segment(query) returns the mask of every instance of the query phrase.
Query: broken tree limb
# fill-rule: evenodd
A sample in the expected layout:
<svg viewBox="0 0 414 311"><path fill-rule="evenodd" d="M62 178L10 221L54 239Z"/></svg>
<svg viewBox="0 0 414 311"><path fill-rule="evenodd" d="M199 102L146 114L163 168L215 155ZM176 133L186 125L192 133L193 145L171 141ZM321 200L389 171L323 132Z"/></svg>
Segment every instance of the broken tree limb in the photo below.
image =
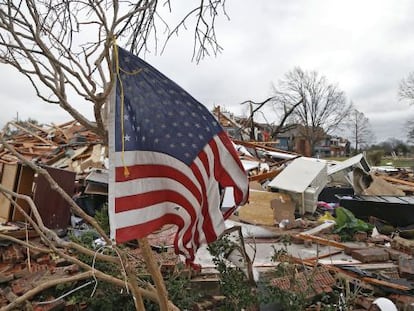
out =
<svg viewBox="0 0 414 311"><path fill-rule="evenodd" d="M145 310L144 302L143 299L137 279L135 275L134 270L131 266L124 253L123 253L119 255L123 257L122 258L121 264L123 261L125 264L125 270L124 272L128 278L133 296L134 303L136 310Z"/></svg>
<svg viewBox="0 0 414 311"><path fill-rule="evenodd" d="M120 259L116 257L109 256L94 252L76 243L64 241L57 236L55 232L45 227L36 207L32 199L28 196L16 193L4 188L0 183L0 189L12 203L25 217L39 234L44 242L61 257L87 270L91 270L95 273L102 273L77 259L66 254L56 247L53 242L55 242L58 246L66 248L72 247L83 253L98 259L111 259L106 261L112 262L119 263ZM11 198L13 197L23 199L28 202L34 218L36 222L21 208L18 203ZM131 285L131 290L137 295L141 296L141 293ZM135 301L143 300L138 297ZM137 308L138 310L142 310L141 308Z"/></svg>
<svg viewBox="0 0 414 311"><path fill-rule="evenodd" d="M86 264L75 257L70 256L60 249L59 250L58 246L66 248L70 246L78 245L77 249L84 253L103 259L103 260L112 257L93 252L84 247L72 242L66 242L59 238L55 232L45 227L34 203L29 196L18 194L6 189L0 184L0 189L13 204L17 208L18 208L42 238L43 242L50 247L49 252L53 251L60 257L65 259L72 263L77 265L87 271L91 271L96 279L100 279L104 281L109 282L121 287L126 286L131 289L135 300L140 300L139 296L143 295L152 301L159 304L160 300L155 290L147 290L142 288L134 287L129 277L130 281L122 280L109 275ZM27 200L33 214L34 219L39 223L37 223L33 220L29 216L12 198L14 196ZM176 310L175 304L167 300L168 310ZM20 241L23 245L31 247L31 245L24 242ZM9 240L15 239L7 236L5 238ZM143 310L140 305L136 310ZM117 258L117 262L118 264L121 258ZM117 251L122 254L122 249ZM133 275L132 279L136 279Z"/></svg>
<svg viewBox="0 0 414 311"><path fill-rule="evenodd" d="M16 244L22 245L24 247L32 249L39 252L45 253L49 253L50 251L50 249L37 246L31 244L16 238L10 236L5 234L0 233L0 239L3 240L7 240Z"/></svg>
<svg viewBox="0 0 414 311"><path fill-rule="evenodd" d="M138 301L136 305L137 310L142 310L142 304L139 303L141 294L145 296L156 303L161 304L161 300L155 290L148 290L141 288L137 289L131 281L137 277L131 274L128 281L115 278L95 269L74 257L68 255L58 248L60 247L69 248L69 242L62 241L55 233L44 226L40 216L34 203L28 196L23 197L28 201L31 208L39 225L32 221L31 224L36 228L43 240L48 246L60 256L88 271L93 270L96 277L110 282L128 286L133 294L134 301ZM0 141L3 145L7 149L23 163L45 178L51 186L52 190L57 191L68 203L74 213L82 218L91 225L98 232L108 245L116 250L119 255L124 251L115 246L94 218L85 213L74 201L54 180L46 170L26 159L13 148L4 138L4 130L0 135ZM177 308L172 302L168 300L162 304L166 305L167 310L177 310ZM84 253L88 251L84 249L79 244L73 243L72 247ZM100 254L92 253L97 258L102 258ZM26 219L30 222L30 216L24 213ZM12 193L8 195L17 197L17 193ZM24 212L21 207L18 209Z"/></svg>
<svg viewBox="0 0 414 311"><path fill-rule="evenodd" d="M237 245L237 250L243 258L247 273L250 285L255 288L257 286L256 282L254 278L253 267L253 261L249 256L246 249L245 245L245 241L242 232L242 230L241 226L234 226L232 227L227 229L223 231L219 238L224 236L226 235L230 235L233 231L237 231L240 241L239 245ZM231 253L227 254L230 255Z"/></svg>
<svg viewBox="0 0 414 311"><path fill-rule="evenodd" d="M246 247L245 240L242 233L242 227L236 225L224 230L220 235L218 239L219 240L227 235L231 244L226 250L222 250L223 252L222 257L228 261L235 265L239 269L243 271L246 275L250 286L250 290L253 295L257 295L257 285L254 273L253 266L254 257L256 253L256 248L254 248L254 252L253 259L251 259L247 252ZM261 307L257 304L253 304L246 308L246 311L258 311ZM237 236L232 233L236 232Z"/></svg>
<svg viewBox="0 0 414 311"><path fill-rule="evenodd" d="M16 201L11 198L12 192L6 189L0 184L0 189L12 203L20 211L46 244L53 250L62 257L86 269L90 268L90 266L85 264L77 259L68 255L61 251L58 247L61 247L65 249L77 244L78 248L74 248L81 252L97 258L106 259L112 259L110 256L99 254L88 249L75 243L71 242L67 242L59 238L55 232L45 227L34 203L31 198L25 195L18 194L14 193L14 196L27 200L32 212L34 219L35 217L36 222L28 215ZM119 259L115 262L115 263L119 263Z"/></svg>
<svg viewBox="0 0 414 311"><path fill-rule="evenodd" d="M15 310L21 304L30 299L36 295L47 289L63 283L78 281L93 277L92 276L92 272L85 272L69 277L61 279L53 280L45 282L28 291L24 294L15 299L15 300L6 306L1 309L1 311L6 311Z"/></svg>
<svg viewBox="0 0 414 311"><path fill-rule="evenodd" d="M0 192L4 193L13 205L14 207L18 209L30 224L41 237L45 238L52 237L55 242L61 247L66 248L72 248L82 253L91 257L95 257L102 260L119 264L119 258L117 257L100 254L97 254L91 250L76 243L63 240L58 237L55 232L51 230L44 226L43 222L39 213L33 201L29 196L21 194L16 193L7 189L2 185L0 183ZM33 220L12 197L19 199L25 200L29 205L30 209L33 213L33 217L36 221ZM6 235L4 235L4 238L9 240L24 245L24 242ZM50 250L46 251L49 252Z"/></svg>
<svg viewBox="0 0 414 311"><path fill-rule="evenodd" d="M139 245L142 251L143 256L147 266L147 268L151 275L155 284L159 299L160 309L162 311L168 311L168 295L161 273L156 261L153 255L152 256L152 251L149 243L147 238L138 239Z"/></svg>

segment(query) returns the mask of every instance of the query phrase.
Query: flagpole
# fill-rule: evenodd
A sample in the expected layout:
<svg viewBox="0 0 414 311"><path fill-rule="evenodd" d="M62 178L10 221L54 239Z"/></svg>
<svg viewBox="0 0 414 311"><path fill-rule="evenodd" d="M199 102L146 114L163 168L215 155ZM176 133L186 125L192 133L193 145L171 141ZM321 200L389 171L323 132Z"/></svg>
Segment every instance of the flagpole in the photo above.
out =
<svg viewBox="0 0 414 311"><path fill-rule="evenodd" d="M127 257L124 254L120 256L121 261L124 262L125 270L126 275L128 279L128 284L130 285L135 307L137 311L145 311L145 308L143 299L139 285L137 281L135 272L128 261ZM115 98L116 94L114 87L111 92L109 106L107 112L109 116L108 119L108 128L110 131L114 131L114 116L115 112L114 111ZM113 140L114 139L113 135L108 135L109 159L110 163L115 163L115 153L114 146L115 144ZM108 198L109 206L113 205L114 191L114 187L108 187ZM109 171L110 176L109 180L114 180L114 170L112 167ZM111 215L112 212L109 208L108 213L110 223L112 218ZM112 228L114 226L110 224Z"/></svg>
<svg viewBox="0 0 414 311"><path fill-rule="evenodd" d="M139 238L138 241L145 261L149 272L155 284L159 300L160 311L168 311L168 294L159 268L157 265L147 238ZM122 82L119 75L120 73L118 54L118 49L115 38L113 44L113 56L115 63L115 71L116 79L119 79L120 83L121 93L121 113L122 147L122 161L124 154L124 143L123 110L124 109L123 102L123 87ZM124 174L129 175L128 169L124 162ZM136 282L132 282L134 292L136 289ZM136 302L141 306L142 299L141 297L141 302L139 301ZM175 310L173 306L171 306L171 310ZM115 92L113 89L113 93L115 97ZM136 297L140 300L140 297ZM113 129L115 126L113 124Z"/></svg>
<svg viewBox="0 0 414 311"><path fill-rule="evenodd" d="M162 275L158 265L156 264L156 260L152 253L150 245L147 238L138 239L140 249L142 250L142 254L146 263L148 271L149 271L155 284L159 299L160 311L168 311L168 295Z"/></svg>
<svg viewBox="0 0 414 311"><path fill-rule="evenodd" d="M157 264L146 236L163 224L169 223L177 225L179 230L176 234L176 253L184 254L188 260L192 260L198 247L198 237L203 236L207 242L211 242L223 231L220 225L222 214L217 208L218 198L217 193L209 191L208 186L214 184L222 184L235 189L233 194L236 205L244 203L248 196L248 178L230 139L208 110L174 82L136 56L114 44L114 56L117 78L114 123L111 133L114 137L114 165L111 170L110 178L116 191L110 192L110 210L111 235L119 244L136 238L139 242L143 257L156 289L161 311L166 311L175 307L168 299L168 294L160 269ZM172 139L170 134L165 135L164 127L173 129L182 123L183 127ZM208 167L225 172L224 174L209 174ZM162 123L159 127L149 123L159 118ZM188 135L182 134L195 130ZM144 106L149 103L151 107Z"/></svg>

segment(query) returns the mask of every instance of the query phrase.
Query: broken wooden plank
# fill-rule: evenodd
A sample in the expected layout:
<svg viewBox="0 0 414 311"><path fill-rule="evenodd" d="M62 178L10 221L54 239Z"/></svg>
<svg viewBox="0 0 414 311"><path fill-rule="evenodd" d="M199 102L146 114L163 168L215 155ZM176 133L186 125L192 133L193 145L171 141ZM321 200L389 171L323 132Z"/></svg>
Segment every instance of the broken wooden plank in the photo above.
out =
<svg viewBox="0 0 414 311"><path fill-rule="evenodd" d="M3 187L14 192L18 176L18 164L5 164L3 167L3 172L1 178L1 183ZM0 193L0 221L9 221L12 213L13 208L8 198L2 193Z"/></svg>
<svg viewBox="0 0 414 311"><path fill-rule="evenodd" d="M26 121L25 124L33 128L46 134L50 133L49 132L49 131L45 129L30 122Z"/></svg>
<svg viewBox="0 0 414 311"><path fill-rule="evenodd" d="M346 249L347 247L345 244L330 240L319 237L312 235L300 233L294 236L297 237L297 238L305 240L309 240L316 243L323 245L336 247L342 249Z"/></svg>
<svg viewBox="0 0 414 311"><path fill-rule="evenodd" d="M414 187L414 182L412 182L404 180L391 177L388 176L384 176L380 175L379 177L387 181L394 183L405 185L412 187Z"/></svg>
<svg viewBox="0 0 414 311"><path fill-rule="evenodd" d="M370 277L362 277L358 276L355 272L344 270L339 267L331 265L322 265L330 271L335 273L348 279L352 282L359 285L363 287L370 288L362 285L365 283L370 286L374 285L387 287L393 289L405 291L409 291L413 289L409 287L389 281L381 280ZM316 266L316 260L302 259L291 256L292 261L300 264L304 264L310 266Z"/></svg>
<svg viewBox="0 0 414 311"><path fill-rule="evenodd" d="M23 194L28 196L32 196L32 191L35 172L31 168L27 166L21 165L19 172L19 176L17 182L16 193ZM18 198L16 202L23 210L25 213L30 215L30 207L29 203L25 200ZM12 217L12 221L25 221L25 216L16 208L14 208Z"/></svg>
<svg viewBox="0 0 414 311"><path fill-rule="evenodd" d="M282 170L274 170L264 173L251 176L249 176L249 181L262 181L267 179L271 179L277 176L281 171Z"/></svg>
<svg viewBox="0 0 414 311"><path fill-rule="evenodd" d="M69 142L69 138L66 134L65 131L61 128L62 127L53 123L52 124L52 125L56 130L57 131L61 133L63 135L66 142Z"/></svg>
<svg viewBox="0 0 414 311"><path fill-rule="evenodd" d="M46 144L49 144L56 145L56 143L50 140L47 140L43 138L31 131L13 122L10 122L8 123L19 129L35 137Z"/></svg>

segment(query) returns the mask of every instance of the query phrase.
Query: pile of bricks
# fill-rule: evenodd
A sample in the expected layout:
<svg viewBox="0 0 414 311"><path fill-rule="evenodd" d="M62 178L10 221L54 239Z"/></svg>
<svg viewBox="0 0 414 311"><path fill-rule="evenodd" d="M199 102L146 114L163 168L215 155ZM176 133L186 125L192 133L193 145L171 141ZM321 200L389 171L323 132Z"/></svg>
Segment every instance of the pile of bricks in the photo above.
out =
<svg viewBox="0 0 414 311"><path fill-rule="evenodd" d="M63 259L57 258L53 258L50 254L32 250L28 251L25 247L18 244L9 243L7 246L5 243L0 247L0 308L4 307L14 301L19 297L41 284L50 280L61 279L79 272L79 268ZM25 308L29 305L35 310L56 310L61 303L46 304L37 306L35 302L31 302L27 301ZM41 244L37 240L32 242Z"/></svg>
<svg viewBox="0 0 414 311"><path fill-rule="evenodd" d="M29 249L20 244L0 240L0 309L8 305L29 291L49 281L59 280L63 281L67 277L75 275L80 272L80 268L76 265L71 263L65 259L56 256L51 252L42 252L41 249L48 250L38 237L30 239L30 244L38 247L39 250ZM45 311L62 310L68 311L73 310L73 305L67 298L55 299L60 297L45 297L42 291L42 301L40 302L35 299L26 302L18 307L27 310ZM174 253L173 249L164 249L158 253L154 253L154 258L160 266L162 273L171 273L175 272L180 261L179 257ZM128 251L128 257L130 262L141 275L148 275L140 249L132 247ZM76 310L83 310L82 303L76 305Z"/></svg>
<svg viewBox="0 0 414 311"><path fill-rule="evenodd" d="M292 282L292 276L288 275L271 280L271 285L285 291L289 291L297 293L304 293L309 298L319 295L323 293L327 293L332 292L332 287L337 282L333 276L326 267L322 266L318 266L311 270L299 272L294 276L294 282Z"/></svg>

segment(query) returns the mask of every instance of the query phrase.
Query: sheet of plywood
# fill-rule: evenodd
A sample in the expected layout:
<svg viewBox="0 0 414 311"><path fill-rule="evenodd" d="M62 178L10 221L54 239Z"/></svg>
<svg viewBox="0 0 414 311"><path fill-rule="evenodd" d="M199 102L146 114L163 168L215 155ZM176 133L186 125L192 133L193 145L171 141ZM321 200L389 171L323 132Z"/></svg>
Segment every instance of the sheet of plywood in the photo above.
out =
<svg viewBox="0 0 414 311"><path fill-rule="evenodd" d="M40 174L35 181L36 185L36 188L34 192L34 201L45 226L51 229L66 229L70 224L70 207L68 203L60 194L52 189L48 181ZM68 195L73 196L75 188L75 181L76 173L51 167L46 167L46 169L51 176L56 182Z"/></svg>
<svg viewBox="0 0 414 311"><path fill-rule="evenodd" d="M16 192L20 194L31 196L32 192L33 183L34 177L34 171L30 167L26 166L21 166L19 173L19 177L17 183ZM15 200L19 206L21 206L24 211L30 215L30 206L26 200L20 199ZM19 212L18 208L14 208L12 219L14 221L22 221L26 219L23 214Z"/></svg>
<svg viewBox="0 0 414 311"><path fill-rule="evenodd" d="M243 206L239 207L238 211L239 219L244 222L255 225L274 226L275 222L273 209L271 207L271 201L275 199L284 194L274 192L266 191L257 191L251 190L249 193L249 202Z"/></svg>
<svg viewBox="0 0 414 311"><path fill-rule="evenodd" d="M13 191L15 190L16 181L18 174L18 170L19 168L17 164L4 164L1 179L1 185L7 189ZM13 207L11 203L3 193L0 193L0 222L9 221L12 213Z"/></svg>
<svg viewBox="0 0 414 311"><path fill-rule="evenodd" d="M388 182L384 179L371 174L372 180L372 182L369 187L363 190L362 195L369 195L390 196L403 196L405 195L404 191L403 191L397 187L395 185Z"/></svg>

